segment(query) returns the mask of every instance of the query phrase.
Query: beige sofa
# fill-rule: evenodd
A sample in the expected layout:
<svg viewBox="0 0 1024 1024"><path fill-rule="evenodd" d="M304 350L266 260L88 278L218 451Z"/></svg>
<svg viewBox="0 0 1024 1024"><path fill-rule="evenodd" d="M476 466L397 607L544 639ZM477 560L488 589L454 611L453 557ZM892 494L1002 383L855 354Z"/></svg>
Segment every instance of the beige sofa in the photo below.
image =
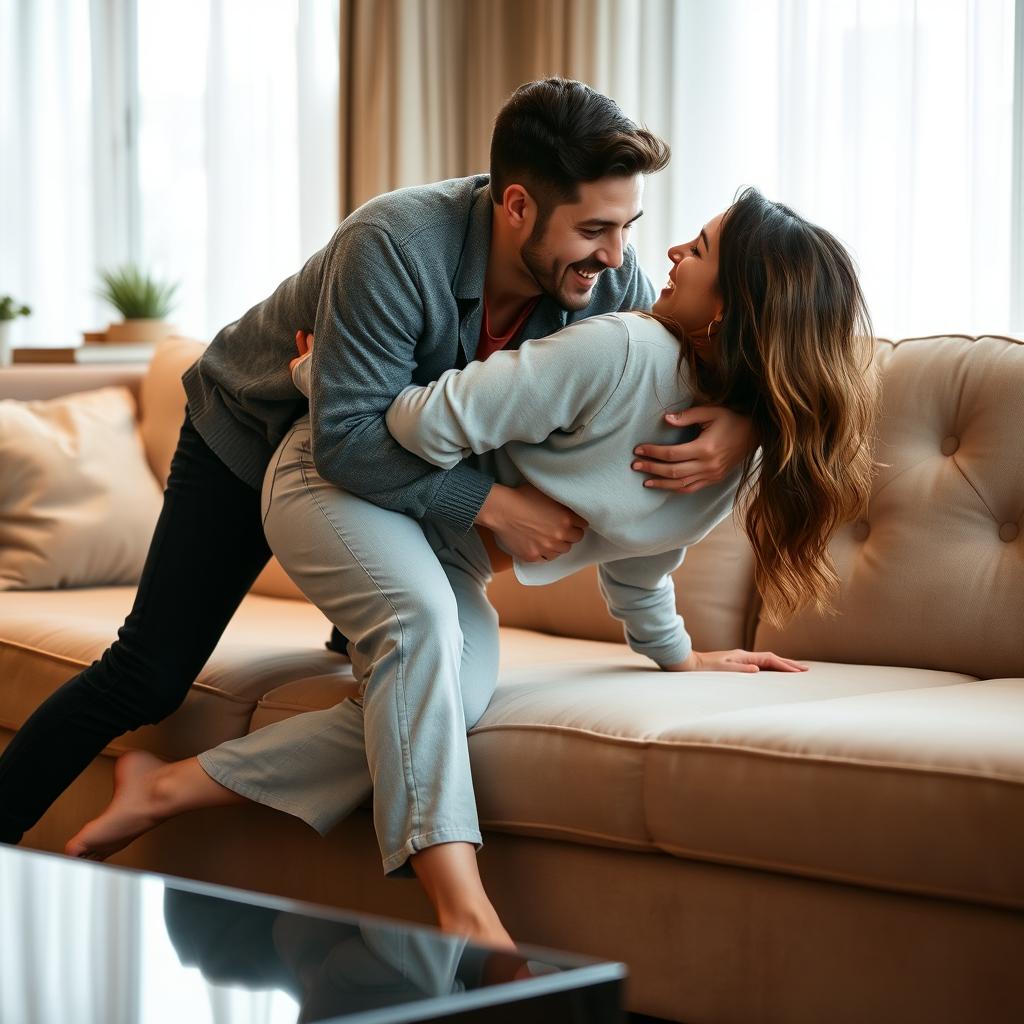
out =
<svg viewBox="0 0 1024 1024"><path fill-rule="evenodd" d="M843 581L838 618L801 617L779 633L760 620L748 545L730 521L689 552L677 578L680 606L698 648L767 648L812 664L804 674L662 674L631 653L603 608L592 571L529 593L504 576L491 589L503 623L503 670L497 694L469 740L485 846L479 857L487 888L512 934L522 940L623 960L629 966L628 1001L632 1010L686 1022L991 1022L1024 1020L1024 439L1019 400L1024 391L1024 341L953 336L878 343L885 387L879 473L867 520L844 526L831 547ZM106 801L114 755L135 746L177 758L292 714L336 702L354 689L345 659L324 649L327 623L273 564L253 589L183 707L165 723L125 736L103 754L26 839L29 845L54 850ZM160 827L116 858L121 863L414 919L430 920L429 906L413 880L384 880L366 806L322 840L296 820L255 806L189 815ZM0 592L0 742L4 742L42 699L107 645L131 602L131 587ZM124 382L141 396L141 434L155 476L165 474L183 408L178 377L199 347L179 341L163 348L150 368L16 368L0 372L0 396L25 398Z"/></svg>

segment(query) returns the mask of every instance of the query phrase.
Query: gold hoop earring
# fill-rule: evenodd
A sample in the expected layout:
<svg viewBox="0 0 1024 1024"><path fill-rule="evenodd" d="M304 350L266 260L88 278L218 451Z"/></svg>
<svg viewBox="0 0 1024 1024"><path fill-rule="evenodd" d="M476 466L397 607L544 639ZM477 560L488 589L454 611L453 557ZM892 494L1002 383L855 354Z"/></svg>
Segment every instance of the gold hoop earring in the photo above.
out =
<svg viewBox="0 0 1024 1024"><path fill-rule="evenodd" d="M707 329L707 341L710 342L711 334L711 327L713 324L720 323L720 321L714 319L709 322Z"/></svg>

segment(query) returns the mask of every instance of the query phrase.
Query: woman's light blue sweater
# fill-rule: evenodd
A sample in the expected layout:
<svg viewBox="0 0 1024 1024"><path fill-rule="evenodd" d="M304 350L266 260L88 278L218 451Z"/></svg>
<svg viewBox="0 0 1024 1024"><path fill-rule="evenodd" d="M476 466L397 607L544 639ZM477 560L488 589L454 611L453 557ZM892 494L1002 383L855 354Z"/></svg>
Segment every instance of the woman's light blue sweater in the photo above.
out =
<svg viewBox="0 0 1024 1024"><path fill-rule="evenodd" d="M732 511L741 474L739 465L721 482L687 495L643 486L644 476L631 469L634 448L641 443L674 444L686 440L694 428L672 428L662 419L665 412L685 409L694 403L686 365L680 368L678 340L656 320L634 312L594 316L549 336L446 372L429 385L404 388L386 414L387 429L406 450L445 470L476 454L480 468L508 487L527 482L582 516L589 524L583 538L566 553L548 561L529 563L514 559L514 572L522 583L540 586L597 563L601 588L613 614L625 623L629 646L665 665L685 660L693 646L676 609L672 572L681 564L687 547L699 541ZM299 364L295 377L301 388L309 368Z"/></svg>

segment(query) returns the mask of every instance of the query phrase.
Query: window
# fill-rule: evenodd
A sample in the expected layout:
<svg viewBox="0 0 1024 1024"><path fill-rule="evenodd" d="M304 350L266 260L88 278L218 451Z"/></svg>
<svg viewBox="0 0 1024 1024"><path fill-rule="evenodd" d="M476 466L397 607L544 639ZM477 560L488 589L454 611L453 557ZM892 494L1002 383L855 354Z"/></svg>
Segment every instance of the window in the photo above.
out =
<svg viewBox="0 0 1024 1024"><path fill-rule="evenodd" d="M3 153L20 153L20 161L2 161L0 183L4 204L0 222L0 287L33 307L33 317L16 323L15 344L75 345L83 331L105 327L117 315L95 297L99 269L133 260L155 273L181 282L180 305L171 318L182 332L206 339L262 298L328 240L337 224L338 4L333 0L116 0L86 5L74 0L38 5L25 0L1 12Z"/></svg>
<svg viewBox="0 0 1024 1024"><path fill-rule="evenodd" d="M619 50L618 80L630 112L671 141L674 156L668 169L649 183L645 217L636 239L642 262L657 285L668 262L664 252L680 230L687 237L731 202L739 185L752 185L836 234L854 254L878 335L893 337L939 333L1024 333L1024 272L1022 210L1012 216L1014 197L1022 192L1021 134L1024 130L1024 29L1017 23L1017 95L1014 101L1014 22L1022 0L932 0L928 4L904 0L741 0L712 4L657 1L628 9L640 28L616 33L616 38L633 38L632 54Z"/></svg>

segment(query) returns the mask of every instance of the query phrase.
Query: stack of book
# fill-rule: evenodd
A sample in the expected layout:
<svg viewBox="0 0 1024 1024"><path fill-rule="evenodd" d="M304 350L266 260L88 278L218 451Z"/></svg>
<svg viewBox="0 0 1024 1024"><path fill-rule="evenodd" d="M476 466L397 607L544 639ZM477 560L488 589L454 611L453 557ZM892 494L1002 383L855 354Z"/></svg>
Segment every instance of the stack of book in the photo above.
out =
<svg viewBox="0 0 1024 1024"><path fill-rule="evenodd" d="M128 363L149 362L156 347L156 342L115 342L103 340L105 333L85 333L82 345L67 347L49 347L15 348L12 353L14 364L65 363L91 364L104 363Z"/></svg>

